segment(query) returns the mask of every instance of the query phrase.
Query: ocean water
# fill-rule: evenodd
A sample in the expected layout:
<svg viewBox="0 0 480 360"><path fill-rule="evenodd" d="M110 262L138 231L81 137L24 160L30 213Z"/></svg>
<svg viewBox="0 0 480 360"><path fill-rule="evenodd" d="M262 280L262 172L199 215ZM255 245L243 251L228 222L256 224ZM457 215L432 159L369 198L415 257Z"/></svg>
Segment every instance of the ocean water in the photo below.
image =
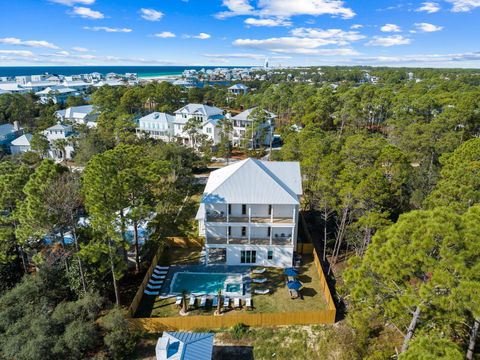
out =
<svg viewBox="0 0 480 360"><path fill-rule="evenodd" d="M111 72L120 74L129 73L137 73L139 77L165 76L168 75L180 75L184 70L189 69L201 70L202 69L213 69L219 66L34 66L26 66L24 67L0 67L0 76L7 76L11 77L16 76L20 76L37 75L46 73L54 75L72 75L96 72L103 74L106 74Z"/></svg>

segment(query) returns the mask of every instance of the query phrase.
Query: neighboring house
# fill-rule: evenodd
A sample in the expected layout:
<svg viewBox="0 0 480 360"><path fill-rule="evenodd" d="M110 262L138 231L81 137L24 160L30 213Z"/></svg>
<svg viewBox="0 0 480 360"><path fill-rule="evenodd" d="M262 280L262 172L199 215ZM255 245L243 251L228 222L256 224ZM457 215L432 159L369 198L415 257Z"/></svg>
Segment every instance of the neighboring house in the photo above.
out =
<svg viewBox="0 0 480 360"><path fill-rule="evenodd" d="M51 101L55 104L64 104L69 96L78 96L81 94L77 90L60 86L56 86L52 87L48 87L41 91L35 93L40 98L40 102L45 104Z"/></svg>
<svg viewBox="0 0 480 360"><path fill-rule="evenodd" d="M201 125L198 130L198 132L204 134L216 145L220 140L220 129L217 127L218 121L224 118L224 111L221 109L216 107L200 104L188 104L175 112L174 131L174 135L182 140L182 143L189 146L193 146L189 134L184 129L186 123L193 118L197 119Z"/></svg>
<svg viewBox="0 0 480 360"><path fill-rule="evenodd" d="M297 240L299 206L302 193L302 182L299 162L268 162L249 158L212 172L207 182L196 218L199 222L199 235L205 237L206 256L207 264L245 265L287 267L292 266Z"/></svg>
<svg viewBox="0 0 480 360"><path fill-rule="evenodd" d="M157 360L211 360L212 358L214 334L212 333L177 332L170 332L164 331L162 335L158 340L155 348Z"/></svg>
<svg viewBox="0 0 480 360"><path fill-rule="evenodd" d="M43 132L50 144L49 155L52 159L62 160L67 159L71 159L73 154L74 149L71 142L72 142L73 130L71 125L64 125L60 123L56 123L58 124L48 128ZM63 147L59 145L63 143Z"/></svg>
<svg viewBox="0 0 480 360"><path fill-rule="evenodd" d="M22 134L22 130L19 126L18 122L16 122L12 125L13 124L1 124L0 127L0 148L7 152L9 151L11 142Z"/></svg>
<svg viewBox="0 0 480 360"><path fill-rule="evenodd" d="M175 117L169 114L157 112L152 113L143 117L138 120L138 126L136 130L137 136L141 137L146 134L150 137L156 139L160 139L167 142L171 140L174 136L174 125Z"/></svg>
<svg viewBox="0 0 480 360"><path fill-rule="evenodd" d="M10 145L10 153L13 155L31 151L31 144L32 134L27 133L13 140Z"/></svg>
<svg viewBox="0 0 480 360"><path fill-rule="evenodd" d="M59 110L54 113L61 122L67 121L67 122L86 125L91 128L97 125L98 112L94 111L93 105L85 105L81 106L77 106L68 108L64 110Z"/></svg>
<svg viewBox="0 0 480 360"><path fill-rule="evenodd" d="M239 83L241 84L236 84L228 88L228 91L229 93L234 95L245 94L249 91L249 87L246 86L246 85Z"/></svg>
<svg viewBox="0 0 480 360"><path fill-rule="evenodd" d="M251 125L254 119L253 120L252 112L257 108L250 108L231 118L233 129L232 140L233 146L240 146L247 133L247 127ZM253 135L253 145L251 139L249 142L249 146L269 145L274 131L274 120L277 116L272 113L265 110L266 117L266 121L258 126Z"/></svg>
<svg viewBox="0 0 480 360"><path fill-rule="evenodd" d="M10 93L26 93L30 92L30 89L24 87L20 84L13 82L0 82L0 90L9 92Z"/></svg>

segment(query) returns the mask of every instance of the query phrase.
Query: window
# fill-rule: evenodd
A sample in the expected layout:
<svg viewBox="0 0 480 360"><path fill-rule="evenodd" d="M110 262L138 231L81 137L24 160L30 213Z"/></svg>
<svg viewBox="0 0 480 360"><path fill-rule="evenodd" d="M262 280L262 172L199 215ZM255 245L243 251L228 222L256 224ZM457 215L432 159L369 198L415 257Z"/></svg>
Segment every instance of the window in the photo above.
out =
<svg viewBox="0 0 480 360"><path fill-rule="evenodd" d="M206 131L209 135L210 134L212 133L212 128L208 127L207 126Z"/></svg>
<svg viewBox="0 0 480 360"><path fill-rule="evenodd" d="M242 215L245 215L246 214L246 210L247 208L246 204L242 204Z"/></svg>
<svg viewBox="0 0 480 360"><path fill-rule="evenodd" d="M246 236L246 227L242 227L241 230L241 236L244 237Z"/></svg>
<svg viewBox="0 0 480 360"><path fill-rule="evenodd" d="M230 216L232 212L232 208L231 204L228 204L228 213Z"/></svg>
<svg viewBox="0 0 480 360"><path fill-rule="evenodd" d="M231 236L231 228L229 225L228 230L228 236Z"/></svg>
<svg viewBox="0 0 480 360"><path fill-rule="evenodd" d="M273 260L273 250L268 250L267 255L267 259L269 260Z"/></svg>
<svg viewBox="0 0 480 360"><path fill-rule="evenodd" d="M271 233L271 227L268 227L267 230L267 236L270 237Z"/></svg>
<svg viewBox="0 0 480 360"><path fill-rule="evenodd" d="M241 251L241 263L256 263L256 251L252 250L244 250L246 251Z"/></svg>
<svg viewBox="0 0 480 360"><path fill-rule="evenodd" d="M272 213L272 205L269 205L268 210L268 215L271 215Z"/></svg>

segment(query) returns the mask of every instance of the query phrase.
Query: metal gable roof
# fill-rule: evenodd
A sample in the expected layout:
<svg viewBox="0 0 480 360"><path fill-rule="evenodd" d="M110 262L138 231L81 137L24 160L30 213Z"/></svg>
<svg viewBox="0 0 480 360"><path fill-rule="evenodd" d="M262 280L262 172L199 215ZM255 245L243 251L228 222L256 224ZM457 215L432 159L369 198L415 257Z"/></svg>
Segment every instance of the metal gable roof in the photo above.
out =
<svg viewBox="0 0 480 360"><path fill-rule="evenodd" d="M30 146L30 142L32 138L32 134L25 134L17 138L11 142L11 145L16 146Z"/></svg>
<svg viewBox="0 0 480 360"><path fill-rule="evenodd" d="M239 114L231 118L234 120L251 121L253 120L249 118L251 114L256 108L255 106L254 108L252 108L245 110ZM274 118L276 117L276 115L270 112L265 110L265 111L269 117Z"/></svg>
<svg viewBox="0 0 480 360"><path fill-rule="evenodd" d="M175 360L211 360L212 356L214 334L212 333L175 332L164 332L163 336L159 340L157 344L157 359L160 354L160 359Z"/></svg>
<svg viewBox="0 0 480 360"><path fill-rule="evenodd" d="M211 173L205 189L202 203L226 203L237 204L241 203L262 204L299 204L298 195L301 195L301 185L300 166L291 165L295 163L279 163L274 167L267 166L266 162L250 158ZM287 181L286 175L294 179ZM280 171L283 165L285 168Z"/></svg>

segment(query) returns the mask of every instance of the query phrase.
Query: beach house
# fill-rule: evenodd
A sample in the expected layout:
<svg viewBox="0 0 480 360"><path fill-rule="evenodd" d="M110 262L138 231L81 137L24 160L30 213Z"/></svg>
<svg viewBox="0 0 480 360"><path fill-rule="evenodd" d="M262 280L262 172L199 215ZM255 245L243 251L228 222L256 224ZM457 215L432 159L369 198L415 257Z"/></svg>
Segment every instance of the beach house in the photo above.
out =
<svg viewBox="0 0 480 360"><path fill-rule="evenodd" d="M231 118L233 128L232 139L232 144L235 146L241 146L243 141L247 135L250 135L248 140L249 144L249 147L257 147L261 145L268 146L273 137L274 127L274 121L276 115L263 109L263 114L254 110L257 108L250 108ZM257 123L256 129L249 134L247 134L247 129L255 122Z"/></svg>
<svg viewBox="0 0 480 360"><path fill-rule="evenodd" d="M169 114L165 113L157 112L152 113L140 118L138 121L138 125L136 129L137 136L140 137L147 136L154 139L160 139L167 142L171 141L174 136L174 127L175 117Z"/></svg>
<svg viewBox="0 0 480 360"><path fill-rule="evenodd" d="M284 267L291 266L297 241L299 207L302 188L300 166L298 162L270 162L249 158L212 172L209 176L196 217L199 224L199 234L205 238L207 264L248 265Z"/></svg>
<svg viewBox="0 0 480 360"><path fill-rule="evenodd" d="M74 149L72 143L72 137L74 133L71 125L66 125L59 123L44 130L44 134L50 144L50 148L48 152L49 156L54 159L59 160L72 159Z"/></svg>
<svg viewBox="0 0 480 360"><path fill-rule="evenodd" d="M82 106L77 106L68 108L63 110L59 110L55 112L56 117L58 118L60 122L67 122L73 124L82 124L88 126L89 128L96 127L97 123L97 119L99 115L99 113L95 111L92 105L84 105Z"/></svg>

